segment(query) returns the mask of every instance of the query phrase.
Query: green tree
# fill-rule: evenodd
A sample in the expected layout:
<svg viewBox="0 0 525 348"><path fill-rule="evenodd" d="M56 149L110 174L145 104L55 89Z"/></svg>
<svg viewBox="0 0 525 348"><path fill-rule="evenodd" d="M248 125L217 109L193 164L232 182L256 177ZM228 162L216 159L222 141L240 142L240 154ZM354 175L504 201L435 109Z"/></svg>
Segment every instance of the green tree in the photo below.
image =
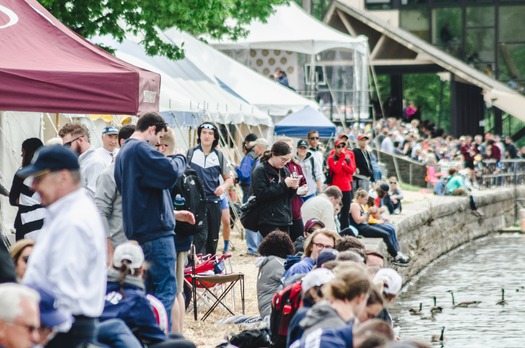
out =
<svg viewBox="0 0 525 348"><path fill-rule="evenodd" d="M158 38L156 28L163 30L174 26L193 35L206 34L213 38L227 37L235 40L247 34L246 26L255 19L265 20L273 12L272 5L287 4L290 0L138 0L40 0L43 6L47 8L56 18L83 37L91 37L97 35L110 35L122 42L127 32L143 35L142 44L149 55L164 55L171 59L183 59L183 48L164 42Z"/></svg>
<svg viewBox="0 0 525 348"><path fill-rule="evenodd" d="M403 74L403 94L404 98L407 102L413 100L417 106L422 110L422 120L429 120L446 131L451 131L450 104L450 85L448 81L441 81L437 74L429 73L425 74ZM391 96L390 87L390 77L386 75L378 75L378 89L383 103Z"/></svg>

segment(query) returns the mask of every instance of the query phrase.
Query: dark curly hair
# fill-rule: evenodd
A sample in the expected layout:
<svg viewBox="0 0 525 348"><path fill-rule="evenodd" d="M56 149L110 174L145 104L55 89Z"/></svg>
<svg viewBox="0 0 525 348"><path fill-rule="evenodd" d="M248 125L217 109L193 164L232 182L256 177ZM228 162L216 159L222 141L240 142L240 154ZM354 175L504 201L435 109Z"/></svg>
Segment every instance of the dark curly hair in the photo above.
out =
<svg viewBox="0 0 525 348"><path fill-rule="evenodd" d="M258 251L260 255L265 256L275 256L279 257L284 258L289 255L293 255L295 251L292 241L289 235L279 230L277 230L268 234L262 241L259 247Z"/></svg>

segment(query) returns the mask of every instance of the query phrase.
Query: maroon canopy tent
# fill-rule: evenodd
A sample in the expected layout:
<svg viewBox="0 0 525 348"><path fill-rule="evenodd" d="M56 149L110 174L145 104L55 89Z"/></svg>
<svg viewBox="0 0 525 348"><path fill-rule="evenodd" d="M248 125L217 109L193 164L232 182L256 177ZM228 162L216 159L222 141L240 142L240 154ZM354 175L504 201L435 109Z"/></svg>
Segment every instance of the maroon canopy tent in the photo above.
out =
<svg viewBox="0 0 525 348"><path fill-rule="evenodd" d="M120 60L85 40L61 23L35 0L0 0L0 110L92 114L128 114L133 115L151 111L158 111L160 84L160 75L134 66Z"/></svg>

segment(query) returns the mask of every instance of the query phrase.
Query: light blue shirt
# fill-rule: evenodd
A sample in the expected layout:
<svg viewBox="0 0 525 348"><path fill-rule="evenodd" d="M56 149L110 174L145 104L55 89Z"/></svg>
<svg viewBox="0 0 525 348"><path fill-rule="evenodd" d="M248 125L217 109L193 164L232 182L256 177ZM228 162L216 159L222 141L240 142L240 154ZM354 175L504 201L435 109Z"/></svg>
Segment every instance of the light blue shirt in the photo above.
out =
<svg viewBox="0 0 525 348"><path fill-rule="evenodd" d="M96 187L97 178L108 165L106 161L100 156L94 148L90 148L79 156L79 160L81 177L82 187L84 187L90 198L93 200L95 199Z"/></svg>
<svg viewBox="0 0 525 348"><path fill-rule="evenodd" d="M47 214L45 222L28 262L28 267L22 282L28 284L35 284L49 291L55 296L57 307L66 311L73 315L84 315L90 317L99 317L103 310L106 285L106 261L107 253L104 227L99 213L94 203L81 188L56 201L46 208Z"/></svg>

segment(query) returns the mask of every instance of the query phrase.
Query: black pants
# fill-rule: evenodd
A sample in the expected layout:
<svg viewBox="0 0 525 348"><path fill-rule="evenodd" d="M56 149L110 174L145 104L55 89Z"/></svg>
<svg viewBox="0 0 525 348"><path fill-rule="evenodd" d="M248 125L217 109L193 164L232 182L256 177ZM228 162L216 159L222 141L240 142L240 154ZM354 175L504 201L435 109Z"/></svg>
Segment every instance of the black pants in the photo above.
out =
<svg viewBox="0 0 525 348"><path fill-rule="evenodd" d="M349 226L349 211L352 199L353 199L353 191L343 191L342 194L342 207L339 215L339 219L341 227L341 230L343 230Z"/></svg>
<svg viewBox="0 0 525 348"><path fill-rule="evenodd" d="M297 219L299 220L294 220L292 221L292 225L290 228L290 237L294 243L295 241L295 240L304 234L304 225L302 219Z"/></svg>
<svg viewBox="0 0 525 348"><path fill-rule="evenodd" d="M278 229L283 232L289 234L290 225L289 227L289 225L275 226L277 225L266 224L262 223L264 224L259 224L259 232L263 237L263 238L267 236L270 233Z"/></svg>
<svg viewBox="0 0 525 348"><path fill-rule="evenodd" d="M194 243L197 253L206 254L215 254L217 249L221 221L221 217L222 211L220 202L207 202L207 211L206 226L199 231L194 237Z"/></svg>
<svg viewBox="0 0 525 348"><path fill-rule="evenodd" d="M68 347L75 348L85 347L95 339L96 333L96 319L83 316L74 316L75 320L70 330L66 333L58 333L45 347L58 348Z"/></svg>
<svg viewBox="0 0 525 348"><path fill-rule="evenodd" d="M247 201L250 196L250 185L240 185L243 194L243 198L242 202L243 204L247 202Z"/></svg>
<svg viewBox="0 0 525 348"><path fill-rule="evenodd" d="M388 253L393 257L397 257L397 252L395 247L390 237L390 234L378 228L371 226L367 224L360 224L358 227L359 234L365 237L372 238L382 238L387 247Z"/></svg>

